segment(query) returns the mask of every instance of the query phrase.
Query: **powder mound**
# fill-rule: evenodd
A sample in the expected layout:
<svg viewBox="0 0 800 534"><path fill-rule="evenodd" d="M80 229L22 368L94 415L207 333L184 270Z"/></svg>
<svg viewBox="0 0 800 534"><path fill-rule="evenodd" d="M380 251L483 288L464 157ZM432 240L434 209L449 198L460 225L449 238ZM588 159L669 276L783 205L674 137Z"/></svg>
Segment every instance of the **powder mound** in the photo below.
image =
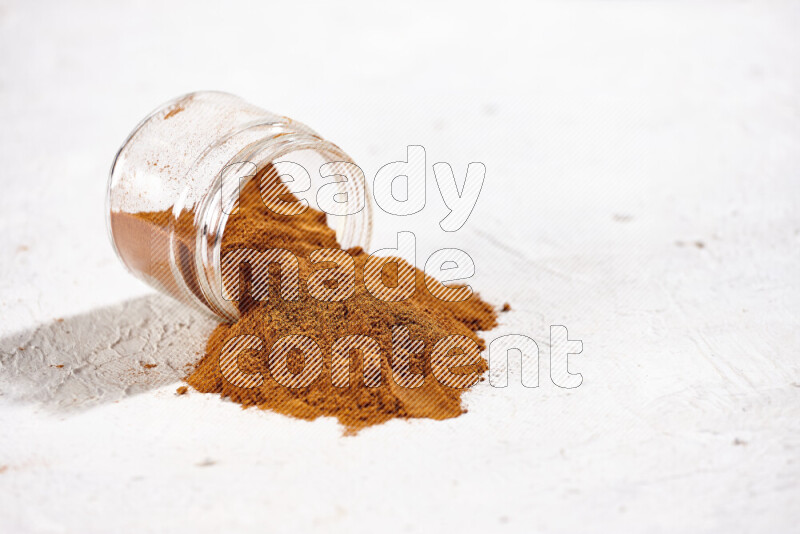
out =
<svg viewBox="0 0 800 534"><path fill-rule="evenodd" d="M322 416L336 417L349 433L396 418L427 418L440 420L456 417L464 413L461 397L465 390L441 384L432 373L431 353L437 341L447 336L462 335L472 340L483 350L486 344L475 332L488 330L497 325L497 312L474 293L467 301L452 303L437 299L427 290L424 272L415 268L416 289L410 298L397 302L387 302L377 299L368 292L363 283L364 264L370 256L358 248L348 250L356 265L355 291L351 298L338 302L319 301L308 294L306 283L310 274L331 264L311 263L309 254L320 249L340 249L334 231L326 225L326 214L309 208L299 215L283 216L269 209L259 193L259 182L263 191L272 191L283 201L297 200L279 181L272 167L268 167L242 189L238 210L228 218L221 254L244 247L261 251L279 248L292 252L298 258L300 278L300 300L292 301L281 298L278 285L280 269L269 268L269 293L267 299L256 301L251 297L252 278L249 266L245 263L240 273L241 297L238 304L242 316L236 323L219 325L210 336L204 356L185 380L199 392L219 394L245 407L259 407L297 418L312 420ZM271 377L269 363L271 348L278 339L290 335L306 335L318 344L324 357L320 376L306 387L288 388ZM380 345L380 386L370 388L365 382L364 359L358 350L350 353L348 386L338 387L332 383L332 348L337 339L348 335L367 335ZM240 335L252 335L263 341L263 350L244 351L238 355L238 368L244 373L261 373L264 382L256 387L242 388L230 383L221 371L220 356L227 341ZM410 358L410 372L424 376L423 386L415 388L402 387L393 378L393 371L398 364L392 353L392 326L406 326L412 339L422 341L425 349ZM488 367L485 360L476 353L477 357L452 372L484 374ZM288 355L289 372L301 373L304 363L301 353L296 351ZM398 284L398 269L385 268L380 274L388 288ZM138 217L158 217L158 214L139 214Z"/></svg>

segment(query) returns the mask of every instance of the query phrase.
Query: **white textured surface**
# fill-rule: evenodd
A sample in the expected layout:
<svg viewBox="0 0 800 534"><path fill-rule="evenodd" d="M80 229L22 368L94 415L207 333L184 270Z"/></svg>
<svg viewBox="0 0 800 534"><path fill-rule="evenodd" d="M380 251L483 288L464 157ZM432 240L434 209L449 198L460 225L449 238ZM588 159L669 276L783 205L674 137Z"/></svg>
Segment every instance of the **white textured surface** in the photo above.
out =
<svg viewBox="0 0 800 534"><path fill-rule="evenodd" d="M800 299L800 51L796 2L560 2L469 8L462 4L370 6L213 3L1 3L0 8L0 243L0 430L0 532L292 531L416 531L779 532L796 531L800 516L800 369L797 358ZM145 113L168 98L203 87L230 91L268 109L302 120L346 150L372 177L381 164L403 158L407 144L423 144L431 163L447 160L460 175L470 160L485 162L488 182L465 229L449 237L434 224L446 211L432 189L424 215L412 220L377 216L374 248L390 246L396 229L416 230L421 259L440 246L460 246L474 257L478 271L472 285L493 302L510 301L514 309L490 336L525 332L543 349L542 385L537 389L480 387L468 396L470 414L449 422L396 421L345 439L333 421L302 422L259 411L243 411L210 395L173 395L182 366L200 349L209 323L156 297L121 268L106 239L102 206L107 169L119 143ZM578 390L560 390L546 380L547 337L550 324L564 324L585 349L570 365L585 378Z"/></svg>

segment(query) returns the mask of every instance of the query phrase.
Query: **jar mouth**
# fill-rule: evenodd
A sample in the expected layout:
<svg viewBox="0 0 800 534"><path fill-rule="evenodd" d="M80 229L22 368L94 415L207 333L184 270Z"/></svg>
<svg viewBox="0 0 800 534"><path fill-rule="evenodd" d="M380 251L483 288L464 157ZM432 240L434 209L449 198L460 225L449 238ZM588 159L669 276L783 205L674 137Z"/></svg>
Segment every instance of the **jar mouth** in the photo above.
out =
<svg viewBox="0 0 800 534"><path fill-rule="evenodd" d="M222 297L233 293L224 290L221 264L222 248L227 224L233 207L237 205L239 194L243 187L268 165L276 165L285 162L300 163L312 176L320 170L311 166L320 163L341 163L355 165L350 157L335 145L311 133L301 132L281 134L252 143L227 162L215 178L212 186L196 209L196 226L199 230L196 239L196 272L203 274L198 276L200 289L208 307L213 313L229 322L235 322L241 316L236 302ZM357 246L368 249L372 233L372 209L368 186L361 172L354 175L335 174L346 179L330 182L331 175L322 185L335 184L339 194L344 194L348 200L359 197L363 199L363 208L356 213L348 215L327 215L328 224L336 233L337 240L345 249ZM315 200L308 198L311 208L322 211ZM267 126L262 124L251 126L255 128Z"/></svg>

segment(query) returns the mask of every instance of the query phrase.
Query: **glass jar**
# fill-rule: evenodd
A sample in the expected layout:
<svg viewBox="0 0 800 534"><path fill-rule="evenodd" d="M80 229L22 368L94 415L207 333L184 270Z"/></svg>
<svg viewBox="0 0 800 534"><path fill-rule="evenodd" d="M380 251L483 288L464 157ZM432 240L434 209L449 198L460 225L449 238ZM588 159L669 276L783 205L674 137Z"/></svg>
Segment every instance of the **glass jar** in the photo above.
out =
<svg viewBox="0 0 800 534"><path fill-rule="evenodd" d="M130 272L161 291L228 321L234 321L240 316L235 303L223 297L220 250L228 217L236 204L241 187L256 174L253 170L271 164L278 168L283 164L300 165L307 171L312 186L296 196L307 201L310 207L327 213L326 219L343 248L358 246L367 249L370 243L372 206L363 174L344 152L303 124L258 108L233 95L220 92L195 92L169 101L148 115L131 133L118 151L110 172L106 206L110 236L117 255ZM316 195L323 186L334 187L339 210L320 210ZM319 173L321 165L330 163L326 178Z"/></svg>

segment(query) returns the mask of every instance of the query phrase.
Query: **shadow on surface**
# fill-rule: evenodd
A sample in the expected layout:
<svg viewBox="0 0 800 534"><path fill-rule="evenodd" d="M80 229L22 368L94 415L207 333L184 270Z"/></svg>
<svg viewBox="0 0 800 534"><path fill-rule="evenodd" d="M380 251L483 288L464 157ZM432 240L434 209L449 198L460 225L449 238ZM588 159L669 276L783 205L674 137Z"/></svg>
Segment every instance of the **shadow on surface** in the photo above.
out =
<svg viewBox="0 0 800 534"><path fill-rule="evenodd" d="M0 397L17 402L40 404L55 411L79 410L114 401L179 381L203 353L207 336L216 324L215 320L161 295L149 295L19 332L0 339Z"/></svg>

